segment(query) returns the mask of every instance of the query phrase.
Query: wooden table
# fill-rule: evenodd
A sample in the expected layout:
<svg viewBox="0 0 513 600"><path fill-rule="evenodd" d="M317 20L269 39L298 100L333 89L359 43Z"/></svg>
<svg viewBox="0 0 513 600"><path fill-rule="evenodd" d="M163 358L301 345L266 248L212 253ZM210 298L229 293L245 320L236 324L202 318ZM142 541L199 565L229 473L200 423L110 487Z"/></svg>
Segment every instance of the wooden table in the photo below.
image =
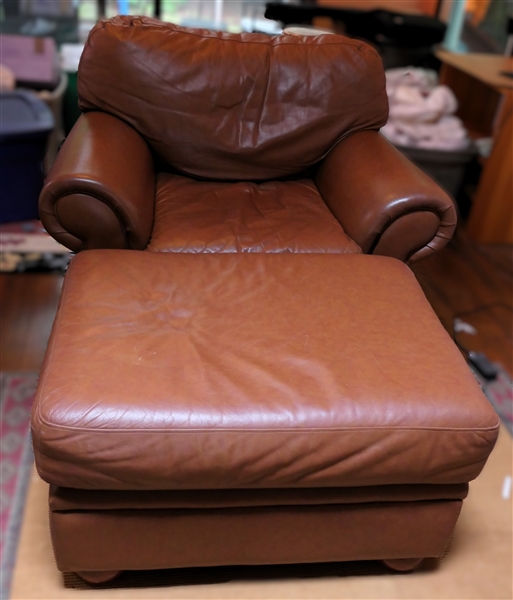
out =
<svg viewBox="0 0 513 600"><path fill-rule="evenodd" d="M477 53L459 54L450 52L442 49L438 49L435 54L442 62L445 67L451 67L469 75L496 89L503 90L513 89L513 78L502 75L501 72L513 70L513 58L494 54L481 54Z"/></svg>
<svg viewBox="0 0 513 600"><path fill-rule="evenodd" d="M494 143L491 155L486 161L473 202L467 225L469 236L476 241L486 243L513 244L513 79L500 74L505 71L513 71L513 58L489 54L454 54L441 49L435 53L442 62L439 82L451 88L457 97L459 105L457 113L474 137L493 136Z"/></svg>

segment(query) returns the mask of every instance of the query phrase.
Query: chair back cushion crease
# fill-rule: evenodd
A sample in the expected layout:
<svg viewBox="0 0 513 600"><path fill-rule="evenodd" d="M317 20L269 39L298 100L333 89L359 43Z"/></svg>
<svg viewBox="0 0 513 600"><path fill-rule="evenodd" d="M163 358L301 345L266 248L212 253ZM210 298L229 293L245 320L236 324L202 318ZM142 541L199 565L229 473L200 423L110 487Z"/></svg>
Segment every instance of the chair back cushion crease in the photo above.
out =
<svg viewBox="0 0 513 600"><path fill-rule="evenodd" d="M303 173L324 158L333 146L349 134L361 130L377 130L387 122L388 110L384 72L379 54L363 42L336 35L307 36L250 34L231 34L200 29L189 29L143 17L120 16L97 24L89 37L80 63L78 87L80 106L83 111L100 110L125 120L141 134L160 158L177 171L193 177L222 180L253 180L278 179Z"/></svg>

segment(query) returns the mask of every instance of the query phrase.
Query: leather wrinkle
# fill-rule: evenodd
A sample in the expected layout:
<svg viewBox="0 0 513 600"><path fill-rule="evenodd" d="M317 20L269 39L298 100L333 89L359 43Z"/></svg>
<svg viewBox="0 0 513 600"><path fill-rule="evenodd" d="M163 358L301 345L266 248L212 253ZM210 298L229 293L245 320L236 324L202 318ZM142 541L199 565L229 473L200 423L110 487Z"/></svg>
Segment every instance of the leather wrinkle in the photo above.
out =
<svg viewBox="0 0 513 600"><path fill-rule="evenodd" d="M376 52L362 42L352 42L340 36L334 41L325 36L314 42L289 39L284 36L254 40L259 34L241 35L239 40L230 35L199 35L199 43L191 40L197 33L177 27L145 22L146 38L157 35L162 44L154 44L150 55L140 27L134 22L134 37L119 33L125 25L121 18L112 20L92 34L81 64L82 85L79 90L82 109L101 108L126 119L145 137L156 152L178 171L191 176L235 180L270 180L302 172L324 157L332 144L348 130L380 127L385 121L386 98L382 90L384 78ZM137 44L141 63L151 62L151 73L135 65L143 80L139 80L137 97L144 96L144 88L154 89L159 99L158 108L163 115L173 105L174 114L169 122L175 122L181 112L186 119L199 111L198 94L207 94L211 105L217 112L217 121L203 110L202 117L191 124L194 131L187 133L177 132L187 152L179 154L167 146L160 133L150 126L148 120L137 116L146 106L137 99L132 100L132 109L113 108L119 98L127 106L129 93L119 84L119 93L105 93L99 88L97 95L89 82L95 68L95 54L106 48L115 57L115 44L130 43ZM179 72L171 78L164 67L164 54L169 53L182 70L184 63L182 56L172 56L174 46L178 52L186 46L197 47L198 55L211 62L215 53L229 59L228 86L237 97L244 88L245 98L236 98L227 105L238 107L230 110L224 109L226 92L219 96L219 87L214 86L212 74L202 78L194 71L187 81L198 81L198 91L192 89L187 102L163 102L163 80L172 86L187 79ZM333 63L333 73L324 83L315 75L315 83L331 88L331 101L328 94L319 94L302 108L301 97L287 105L297 77L296 89L311 89L310 80L314 75L301 76L298 55L315 57L315 61L326 64L336 52L333 47L354 57L346 63ZM333 93L335 72L360 86L369 97L371 115L365 115L356 101L352 85L343 87L351 102L343 109L335 103ZM314 131L313 143L307 144L298 119L308 122L313 118L321 123L321 129ZM201 136L201 132L211 132L219 143L214 157L211 142L201 150L193 140ZM359 74L360 67L380 77L379 84ZM337 124L335 133L325 116L333 112L331 123ZM285 162L281 157L292 152L294 157ZM236 43L240 49L229 49L230 42ZM97 65L99 70L105 69L105 63ZM276 131L277 116L282 115ZM237 83L234 70L240 72ZM289 117L289 108L297 112ZM255 78L250 85L247 76ZM320 109L329 104L329 111ZM207 161L201 161L202 152ZM100 76L106 80L105 72Z"/></svg>
<svg viewBox="0 0 513 600"><path fill-rule="evenodd" d="M161 173L158 178L153 235L148 249L154 251L223 252L326 252L361 253L361 249L347 237L339 223L322 200L314 183L310 179L287 182L199 182L177 175Z"/></svg>
<svg viewBox="0 0 513 600"><path fill-rule="evenodd" d="M108 489L210 487L299 487L393 483L458 483L479 471L486 450L492 442L497 422L479 402L481 397L455 350L444 346L447 335L432 313L408 269L398 261L376 257L309 254L301 258L290 255L221 255L198 257L114 250L86 252L75 257L66 278L68 286L50 347L51 365L40 386L33 424L43 434L36 449L41 476L60 485L63 468L69 485ZM412 352L417 342L408 325L414 319L421 331L430 331L424 358L448 377L449 403L441 390L429 388L427 368L403 381L388 356L390 342L407 369ZM377 313L364 310L367 318L358 325L350 316L378 286ZM390 329L399 332L384 347L383 333L373 325L390 309ZM336 313L347 342L322 325L331 320ZM91 296L97 297L99 268L102 274L101 299L94 314L90 312ZM103 354L119 353L120 362L105 371ZM382 373L373 359L361 362L369 345L377 350L373 356L387 368ZM381 288L392 274L400 288ZM56 366L65 355L70 368L62 373ZM359 287L346 287L347 277L358 277ZM144 273L145 285L135 284L134 273ZM410 300L401 310L397 307L398 295ZM163 453L176 462L171 473ZM89 448L95 448L94 473ZM370 384L378 380L382 395ZM211 340L218 340L218 350L213 352ZM123 257L124 270L115 267ZM303 304L310 297L313 306Z"/></svg>

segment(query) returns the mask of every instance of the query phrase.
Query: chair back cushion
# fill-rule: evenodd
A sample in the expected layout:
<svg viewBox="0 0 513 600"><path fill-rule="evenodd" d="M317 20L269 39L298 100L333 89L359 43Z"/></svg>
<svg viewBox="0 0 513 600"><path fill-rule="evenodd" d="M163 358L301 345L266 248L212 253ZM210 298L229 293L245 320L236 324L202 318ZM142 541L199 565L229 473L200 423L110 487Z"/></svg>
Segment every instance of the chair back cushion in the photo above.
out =
<svg viewBox="0 0 513 600"><path fill-rule="evenodd" d="M387 122L388 110L384 74L380 56L366 43L337 35L301 36L292 35L232 34L200 29L189 29L143 17L119 16L97 24L91 32L80 63L78 88L81 109L105 111L126 121L140 133L161 159L178 172L199 178L227 180L254 180L277 179L299 175L317 163L344 137L355 131L380 128Z"/></svg>

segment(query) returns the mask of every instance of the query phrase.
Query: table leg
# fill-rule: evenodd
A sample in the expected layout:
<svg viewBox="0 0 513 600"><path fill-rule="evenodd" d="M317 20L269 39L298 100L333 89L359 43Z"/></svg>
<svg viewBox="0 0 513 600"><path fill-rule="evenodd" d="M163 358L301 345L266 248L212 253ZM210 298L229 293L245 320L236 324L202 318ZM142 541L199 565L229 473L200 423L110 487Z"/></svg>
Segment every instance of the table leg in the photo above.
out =
<svg viewBox="0 0 513 600"><path fill-rule="evenodd" d="M467 225L468 234L474 240L482 243L513 244L513 204L511 200L511 191L513 187L513 147L511 143L511 133L513 126L513 93L507 93L504 97L500 115L495 130L495 139L492 152L485 165L480 180L473 202Z"/></svg>

